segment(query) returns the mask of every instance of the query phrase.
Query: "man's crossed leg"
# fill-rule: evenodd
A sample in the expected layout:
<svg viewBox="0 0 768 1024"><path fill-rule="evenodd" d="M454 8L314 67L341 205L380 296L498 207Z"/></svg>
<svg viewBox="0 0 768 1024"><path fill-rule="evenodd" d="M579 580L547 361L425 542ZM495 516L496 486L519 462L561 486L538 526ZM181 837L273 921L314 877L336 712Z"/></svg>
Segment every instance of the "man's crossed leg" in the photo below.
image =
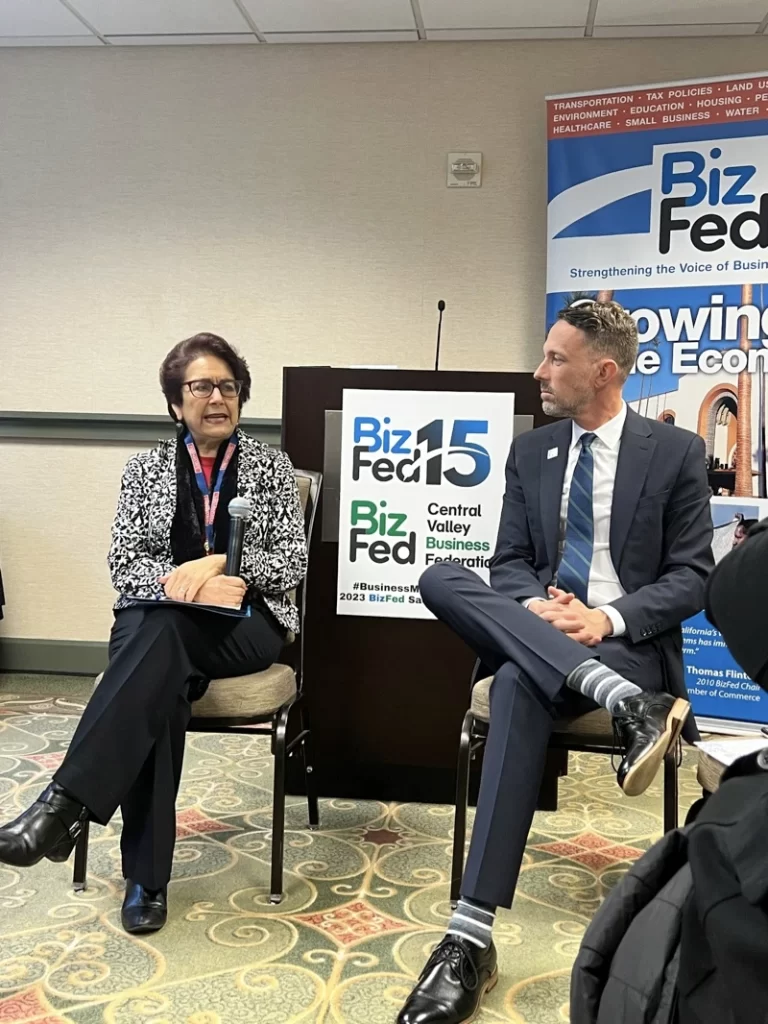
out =
<svg viewBox="0 0 768 1024"><path fill-rule="evenodd" d="M564 694L579 693L585 709L599 704L613 713L623 756L618 772L619 782L631 796L644 791L653 779L669 747L676 742L690 706L663 692L663 669L659 653L653 645L632 645L622 639L609 638L593 649L581 645L515 601L490 589L474 572L454 563L444 562L431 567L421 578L421 595L428 608L462 637L495 676L490 693L490 721L474 827L462 883L460 900L445 937L430 958L398 1019L399 1024L461 1024L474 1018L484 993L496 983L496 954L491 937L496 906L511 906L541 783L552 726Z"/></svg>

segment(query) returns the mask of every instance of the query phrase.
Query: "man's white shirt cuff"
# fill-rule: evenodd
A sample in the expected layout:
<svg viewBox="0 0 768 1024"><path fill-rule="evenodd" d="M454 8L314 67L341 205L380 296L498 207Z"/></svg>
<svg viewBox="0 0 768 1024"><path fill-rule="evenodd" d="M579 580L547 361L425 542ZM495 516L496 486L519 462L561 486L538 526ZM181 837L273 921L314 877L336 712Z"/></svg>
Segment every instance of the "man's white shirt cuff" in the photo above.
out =
<svg viewBox="0 0 768 1024"><path fill-rule="evenodd" d="M607 604L595 609L601 611L608 617L612 624L613 629L611 635L617 637L623 636L626 632L626 625L622 615L614 606Z"/></svg>

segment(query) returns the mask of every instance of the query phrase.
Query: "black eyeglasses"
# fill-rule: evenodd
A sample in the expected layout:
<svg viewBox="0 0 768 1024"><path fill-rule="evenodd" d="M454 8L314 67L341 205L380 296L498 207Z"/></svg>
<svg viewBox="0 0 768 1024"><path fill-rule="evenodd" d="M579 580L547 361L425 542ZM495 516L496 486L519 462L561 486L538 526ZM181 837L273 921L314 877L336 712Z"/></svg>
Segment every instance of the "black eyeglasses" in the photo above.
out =
<svg viewBox="0 0 768 1024"><path fill-rule="evenodd" d="M187 389L194 397L201 398L207 398L211 396L215 388L218 388L222 398L231 398L239 396L242 388L242 382L234 379L225 378L217 381L209 379L199 379L183 382L183 387Z"/></svg>

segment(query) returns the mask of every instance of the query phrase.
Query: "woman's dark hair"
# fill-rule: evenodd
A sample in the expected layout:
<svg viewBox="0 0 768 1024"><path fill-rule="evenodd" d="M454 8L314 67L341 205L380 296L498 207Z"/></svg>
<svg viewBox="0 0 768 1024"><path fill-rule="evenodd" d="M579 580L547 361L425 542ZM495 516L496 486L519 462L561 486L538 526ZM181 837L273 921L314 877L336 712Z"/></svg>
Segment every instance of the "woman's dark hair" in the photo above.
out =
<svg viewBox="0 0 768 1024"><path fill-rule="evenodd" d="M202 355L216 356L228 365L234 379L241 383L239 402L240 410L250 397L251 377L247 363L225 339L212 333L200 333L178 343L166 356L161 366L159 376L161 387L167 402L169 414L174 421L178 420L172 406L182 404L182 386L187 366L196 358Z"/></svg>

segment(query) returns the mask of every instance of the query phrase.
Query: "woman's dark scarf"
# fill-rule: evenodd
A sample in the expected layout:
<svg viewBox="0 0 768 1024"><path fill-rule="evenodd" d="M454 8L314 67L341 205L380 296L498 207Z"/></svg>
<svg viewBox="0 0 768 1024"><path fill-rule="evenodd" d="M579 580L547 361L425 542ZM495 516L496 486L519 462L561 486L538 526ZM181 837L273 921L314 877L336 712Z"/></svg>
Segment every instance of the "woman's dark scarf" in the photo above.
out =
<svg viewBox="0 0 768 1024"><path fill-rule="evenodd" d="M182 427L177 440L176 457L177 501L171 532L171 544L173 561L177 565L204 557L204 514L202 496L196 481L191 461L184 440L186 428ZM225 473L214 523L214 554L226 553L229 535L230 518L228 511L229 502L237 495L237 472L239 445ZM216 480L228 443L228 439L220 444L212 474L212 481Z"/></svg>

